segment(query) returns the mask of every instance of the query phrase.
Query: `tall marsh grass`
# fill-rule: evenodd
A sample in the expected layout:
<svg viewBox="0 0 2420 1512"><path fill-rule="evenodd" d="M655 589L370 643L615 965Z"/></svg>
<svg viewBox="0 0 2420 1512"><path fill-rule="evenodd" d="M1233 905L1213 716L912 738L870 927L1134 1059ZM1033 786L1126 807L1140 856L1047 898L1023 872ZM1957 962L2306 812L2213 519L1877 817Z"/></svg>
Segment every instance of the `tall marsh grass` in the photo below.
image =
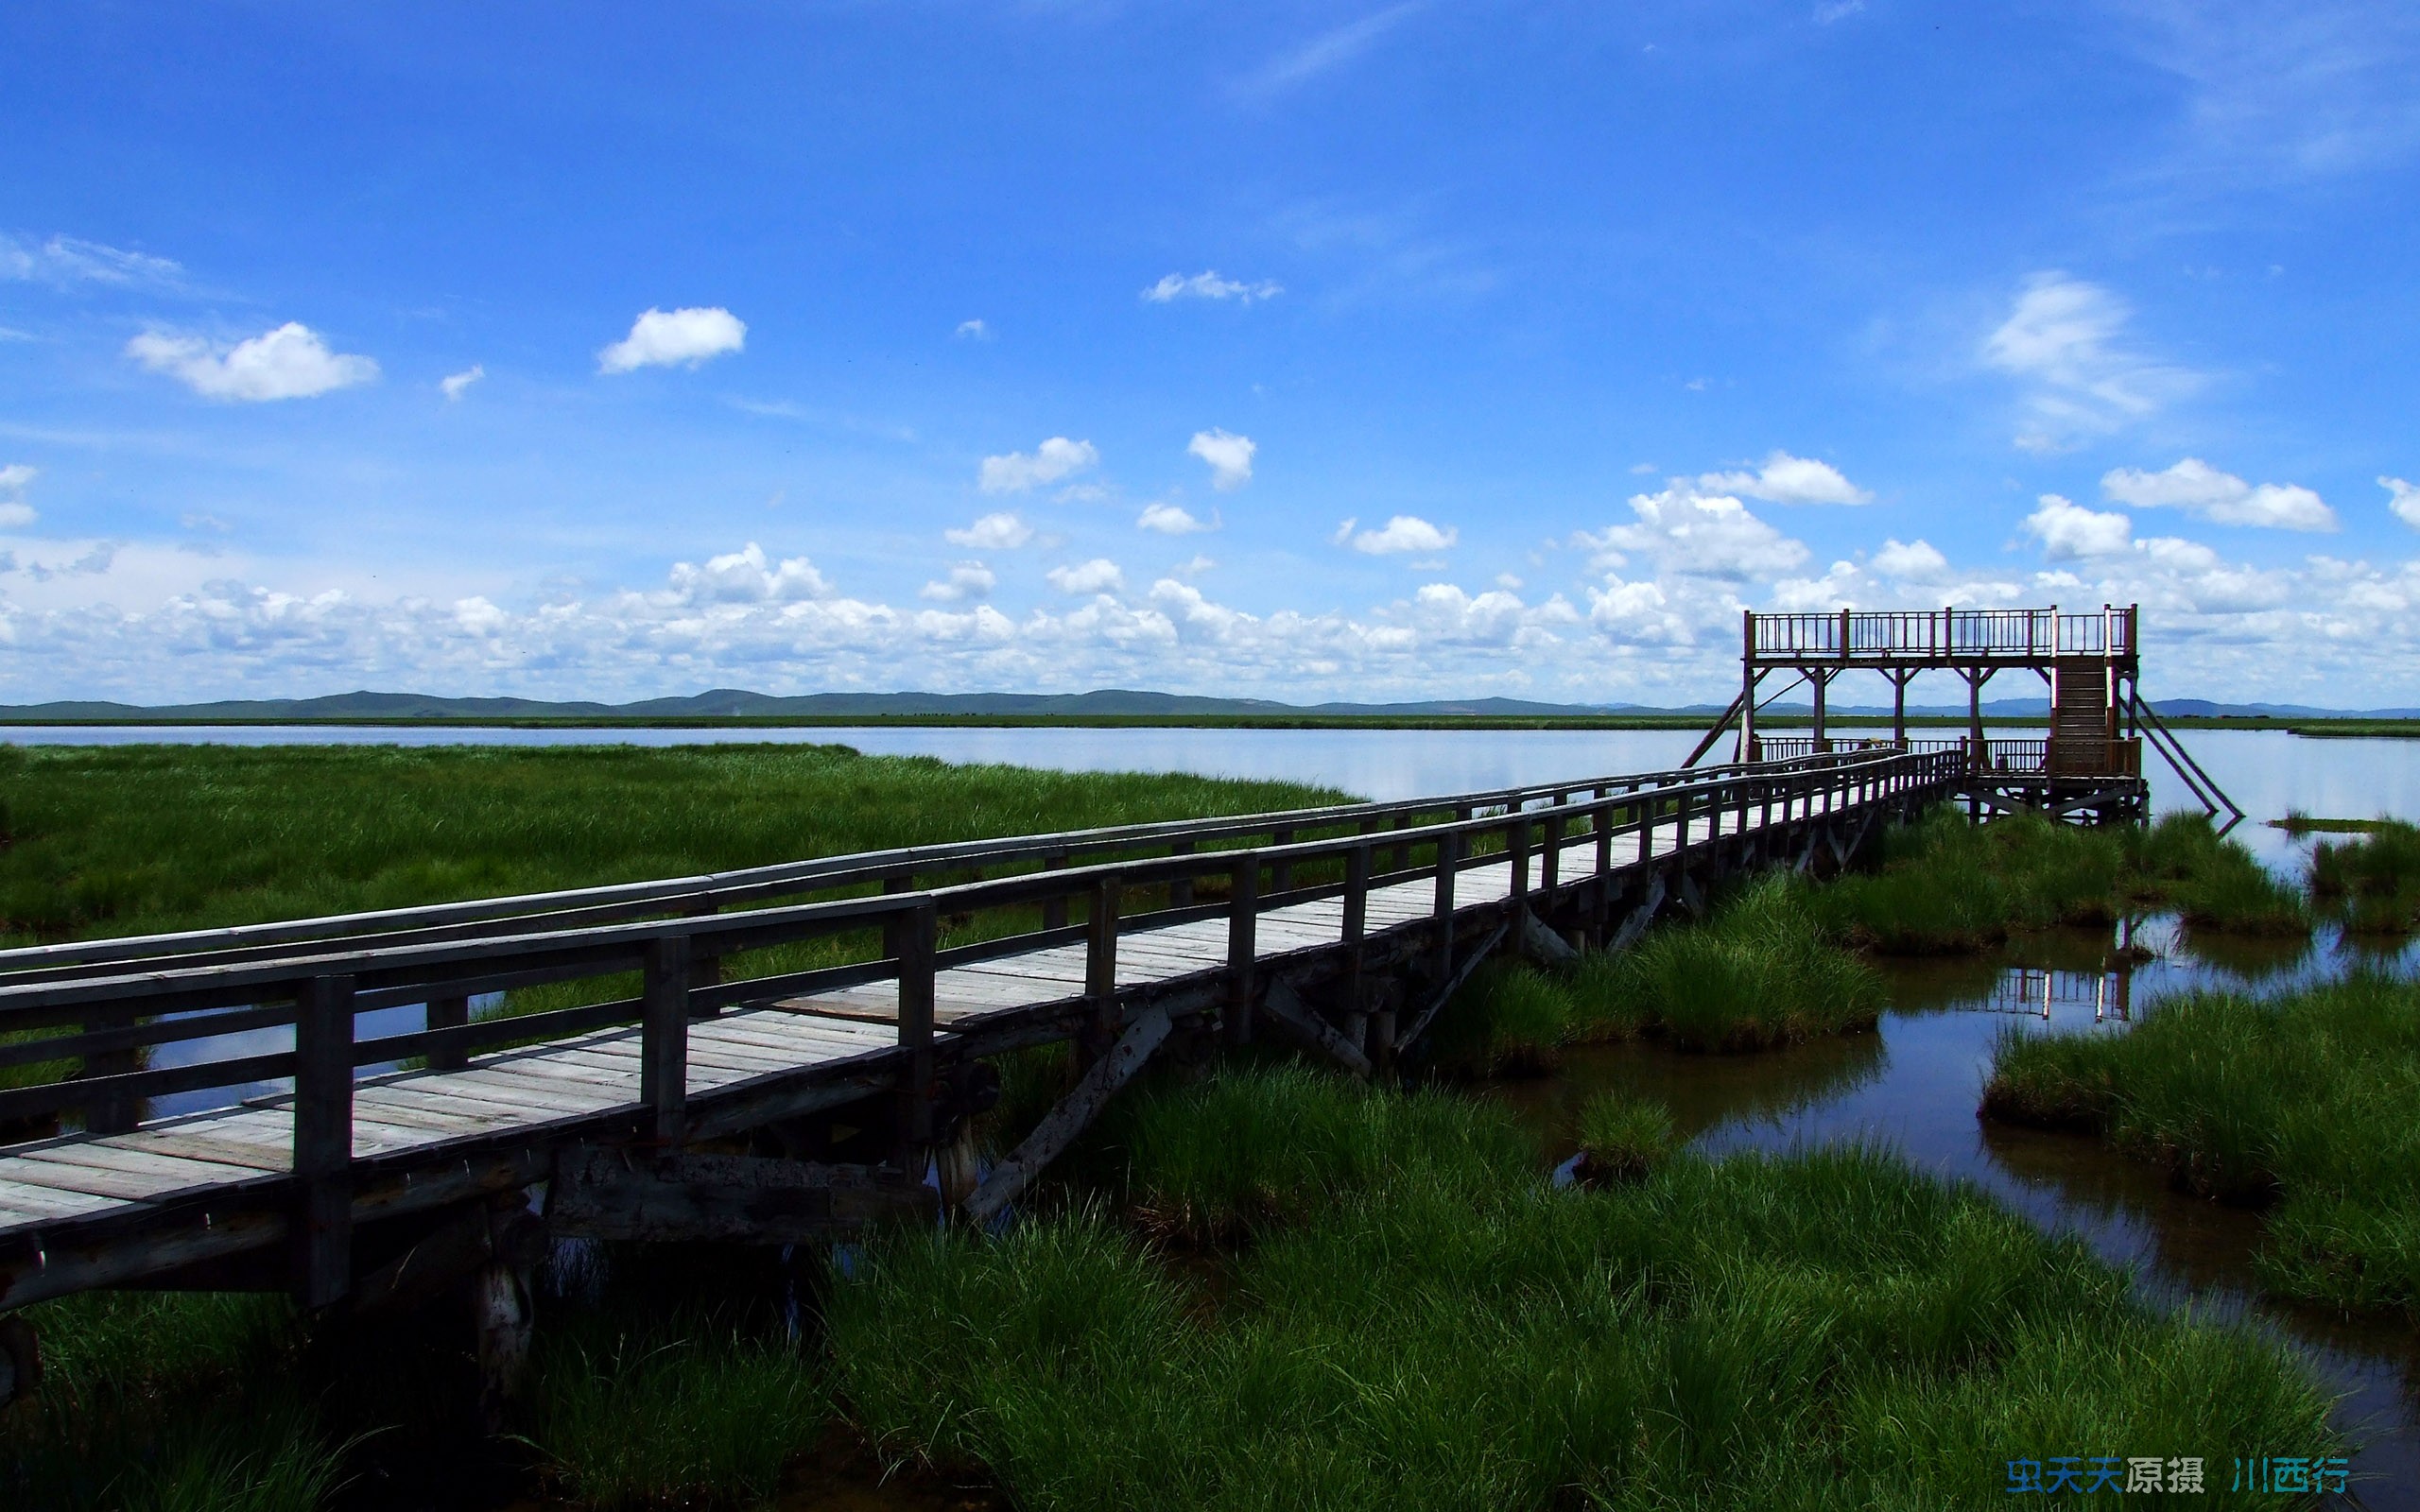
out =
<svg viewBox="0 0 2420 1512"><path fill-rule="evenodd" d="M2184 1189L2229 1202L2268 1207L2269 1246L2259 1259L2265 1280L2281 1293L2343 1306L2394 1306L2420 1312L2420 1127L2411 1111L2420 1101L2420 986L2378 974L2362 973L2266 1001L2212 990L2166 1001L2125 1034L2009 1035L1996 1046L1982 1109L2003 1120L2093 1132L2129 1154L2164 1165Z"/></svg>
<svg viewBox="0 0 2420 1512"><path fill-rule="evenodd" d="M2151 1313L2075 1240L2050 1240L1981 1196L1916 1176L1891 1156L1858 1148L1720 1160L1675 1156L1643 1179L1593 1191L1553 1189L1508 1146L1488 1181L1472 1182L1461 1152L1431 1169L1415 1143L1374 1166L1345 1143L1291 1179L1329 1199L1266 1228L1217 1276L1168 1264L1096 1204L997 1234L897 1235L835 1285L827 1307L838 1383L865 1430L893 1454L987 1468L1021 1507L1393 1508L1996 1506L2005 1504L2005 1461L2049 1443L2142 1446L2140 1453L2203 1453L2221 1443L2332 1444L2325 1400L2280 1349L2243 1332ZM1457 1152L1488 1147L1488 1114L1473 1103L1438 1102L1473 1121ZM1354 1108L1375 1095L1321 1083Z"/></svg>
<svg viewBox="0 0 2420 1512"><path fill-rule="evenodd" d="M1550 1069L1563 1048L1575 1043L1657 1036L1686 1051L1754 1050L1875 1026L1888 995L1876 971L1826 937L1821 888L1782 871L1753 879L1697 922L1671 921L1652 929L1633 950L1614 955L1589 954L1566 970L1549 971L1515 961L1493 961L1476 972L1432 1030L1437 1063L1472 1075L1517 1074Z"/></svg>
<svg viewBox="0 0 2420 1512"><path fill-rule="evenodd" d="M770 1499L780 1487L786 1465L818 1439L830 1417L822 1364L787 1339L740 1328L727 1320L679 1307L654 1316L577 1315L539 1333L527 1441L540 1452L546 1479L578 1506L612 1512L655 1507L753 1506Z"/></svg>
<svg viewBox="0 0 2420 1512"><path fill-rule="evenodd" d="M842 746L735 745L666 747L0 747L0 783L9 791L10 844L0 848L0 944L222 925L689 874L895 846L1344 801L1345 795L1301 785L1158 774L1077 773L863 755Z"/></svg>

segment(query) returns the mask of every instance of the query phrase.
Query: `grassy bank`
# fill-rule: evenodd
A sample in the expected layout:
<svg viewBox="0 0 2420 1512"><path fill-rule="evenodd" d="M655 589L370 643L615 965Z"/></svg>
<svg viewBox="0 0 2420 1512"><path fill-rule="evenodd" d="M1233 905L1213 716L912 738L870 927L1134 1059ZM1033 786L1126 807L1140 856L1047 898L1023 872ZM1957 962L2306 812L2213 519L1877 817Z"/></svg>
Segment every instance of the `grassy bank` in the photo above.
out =
<svg viewBox="0 0 2420 1512"><path fill-rule="evenodd" d="M690 874L879 848L1344 801L1334 790L1176 775L1055 772L859 754L844 747L783 745L667 747L0 747L0 787L8 796L6 844L0 844L0 944L231 924Z"/></svg>
<svg viewBox="0 0 2420 1512"><path fill-rule="evenodd" d="M2410 1115L2420 1090L2420 986L2364 974L2265 1001L2239 994L2205 992L2169 1000L2123 1035L2011 1035L1998 1045L1982 1105L1988 1117L2095 1133L2121 1150L2167 1167L2181 1188L2221 1200L2267 1208L2270 1246L2260 1259L2265 1280L2282 1294L2347 1307L2393 1306L2420 1313L2420 1130Z"/></svg>
<svg viewBox="0 0 2420 1512"><path fill-rule="evenodd" d="M2132 909L2173 908L2195 926L2238 933L2293 935L2308 932L2311 913L2296 889L2273 877L2239 842L2220 837L2202 814L2169 814L2143 829L2086 829L2031 816L2002 818L1979 828L1946 806L1884 837L1879 868L1841 877L1817 893L1815 906L1829 934L1843 942L1891 954L1955 954L1990 948L2015 932L2062 925L2106 925Z"/></svg>
<svg viewBox="0 0 2420 1512"><path fill-rule="evenodd" d="M1659 924L1631 950L1613 956L1589 954L1569 969L1551 971L1506 959L1480 969L1441 1016L1432 1047L1436 1063L1453 1072L1481 1075L1530 1074L1551 1069L1562 1049L1574 1044L1650 1036L1693 1052L1750 1050L1873 1027L1886 1000L1877 972L1827 937L1822 913L1824 889L1784 872L1755 878L1717 905L1703 921Z"/></svg>
<svg viewBox="0 0 2420 1512"><path fill-rule="evenodd" d="M2243 1332L2151 1314L2078 1243L2047 1239L1981 1197L1917 1177L1886 1155L1845 1149L1778 1159L1668 1159L1642 1178L1592 1191L1550 1189L1498 1112L1442 1096L1421 1107L1316 1077L1232 1072L1245 1085L1163 1092L1178 1124L1238 1102L1288 1125L1323 1129L1288 1165L1204 1174L1211 1150L1246 1151L1217 1138L1131 1145L1132 1200L1240 1224L1252 1242L1215 1267L1173 1266L1097 1202L1038 1217L1001 1235L906 1235L874 1249L832 1293L829 1318L838 1384L862 1426L902 1455L986 1467L1026 1508L1198 1507L1916 1506L2004 1505L2007 1460L2065 1452L2223 1455L2226 1444L2330 1444L2324 1400L2278 1349ZM1402 1118L1459 1124L1456 1138L1401 1141Z"/></svg>

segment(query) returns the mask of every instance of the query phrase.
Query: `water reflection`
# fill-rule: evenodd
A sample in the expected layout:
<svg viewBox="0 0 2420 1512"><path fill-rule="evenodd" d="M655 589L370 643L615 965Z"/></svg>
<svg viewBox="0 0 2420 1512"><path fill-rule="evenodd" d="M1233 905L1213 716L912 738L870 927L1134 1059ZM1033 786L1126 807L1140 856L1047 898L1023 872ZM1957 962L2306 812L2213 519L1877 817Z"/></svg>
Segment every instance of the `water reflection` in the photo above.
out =
<svg viewBox="0 0 2420 1512"><path fill-rule="evenodd" d="M2191 932L2157 916L2103 931L2064 930L2029 937L1996 956L1881 961L1895 1003L1875 1032L1755 1056L1687 1056L1651 1045L1608 1046L1573 1055L1551 1082L1498 1090L1551 1142L1559 1158L1574 1152L1578 1107L1603 1089L1656 1096L1670 1105L1676 1126L1704 1151L1784 1150L1808 1143L1856 1140L1891 1144L1920 1169L1979 1185L2046 1230L2076 1234L2109 1262L2132 1267L2146 1297L2210 1314L2246 1317L2287 1337L2344 1399L2340 1419L2365 1441L2357 1461L2368 1506L2420 1509L2420 1332L2394 1315L2342 1317L2261 1297L2254 1261L2263 1236L2258 1215L2172 1192L2159 1169L2116 1156L2092 1139L1984 1123L1976 1115L1995 1040L2001 1035L2061 1032L2123 1033L2179 993L2208 988L2276 994L2363 965L2411 973L2420 955L2414 945L2348 940L2328 930L2304 941L2230 939Z"/></svg>

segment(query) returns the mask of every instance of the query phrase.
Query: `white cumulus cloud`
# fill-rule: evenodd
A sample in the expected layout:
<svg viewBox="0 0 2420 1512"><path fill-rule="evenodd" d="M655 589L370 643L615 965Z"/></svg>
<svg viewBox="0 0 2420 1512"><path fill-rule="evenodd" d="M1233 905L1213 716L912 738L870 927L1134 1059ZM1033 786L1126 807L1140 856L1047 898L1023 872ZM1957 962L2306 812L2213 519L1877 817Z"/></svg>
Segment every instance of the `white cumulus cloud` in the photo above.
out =
<svg viewBox="0 0 2420 1512"><path fill-rule="evenodd" d="M978 485L984 492L1021 492L1063 479L1098 464L1099 452L1089 440L1072 440L1064 437L1052 437L1043 441L1032 454L1012 453L982 458Z"/></svg>
<svg viewBox="0 0 2420 1512"><path fill-rule="evenodd" d="M1166 303L1181 299L1235 300L1244 304L1272 298L1283 292L1282 285L1272 281L1248 283L1223 278L1213 269L1190 276L1169 273L1144 290L1141 296L1145 301Z"/></svg>
<svg viewBox="0 0 2420 1512"><path fill-rule="evenodd" d="M751 541L740 551L712 558L701 567L686 562L676 562L669 576L670 590L681 602L691 604L778 604L822 597L831 591L828 581L805 556L772 563L758 544Z"/></svg>
<svg viewBox="0 0 2420 1512"><path fill-rule="evenodd" d="M1239 489L1252 480L1256 444L1250 438L1214 428L1196 433L1188 442L1187 453L1210 465L1213 472L1213 487L1222 492Z"/></svg>
<svg viewBox="0 0 2420 1512"><path fill-rule="evenodd" d="M1770 502L1794 504L1863 505L1872 501L1872 492L1856 488L1841 472L1820 460L1797 457L1776 448L1758 470L1708 473L1700 477L1700 488L1714 493L1741 494Z"/></svg>
<svg viewBox="0 0 2420 1512"><path fill-rule="evenodd" d="M996 575L978 561L953 565L945 578L926 582L920 591L920 596L929 601L950 603L983 599L996 585Z"/></svg>
<svg viewBox="0 0 2420 1512"><path fill-rule="evenodd" d="M1218 527L1216 521L1204 522L1179 506L1169 503L1154 503L1146 507L1136 521L1138 528L1166 535L1176 536L1211 531Z"/></svg>
<svg viewBox="0 0 2420 1512"><path fill-rule="evenodd" d="M2124 554L2132 547L2132 524L2123 513L2094 511L2055 493L2039 495L2038 508L2025 519L2024 528L2042 541L2047 556L2053 560L2076 560Z"/></svg>
<svg viewBox="0 0 2420 1512"><path fill-rule="evenodd" d="M2174 507L2220 524L2262 526L2301 531L2326 531L2338 528L2335 515L2316 492L2299 486L2266 483L2254 486L2198 458L2187 457L2158 472L2121 468L2110 471L2100 479L2104 496L2137 508Z"/></svg>
<svg viewBox="0 0 2420 1512"><path fill-rule="evenodd" d="M2382 475L2377 479L2377 484L2390 492L2389 507L2396 516L2416 528L2420 528L2420 487L2401 478Z"/></svg>
<svg viewBox="0 0 2420 1512"><path fill-rule="evenodd" d="M1443 528L1413 515L1394 515L1380 528L1353 533L1354 521L1347 521L1337 536L1340 544L1348 541L1353 550L1371 555L1392 555L1436 552L1451 548L1458 540L1458 530L1451 526Z"/></svg>
<svg viewBox="0 0 2420 1512"><path fill-rule="evenodd" d="M1035 531L1014 512L1003 511L984 515L965 528L952 528L944 531L944 539L952 544L974 550L1016 549L1033 539Z"/></svg>
<svg viewBox="0 0 2420 1512"><path fill-rule="evenodd" d="M149 369L176 378L203 397L223 401L265 402L312 397L344 387L371 382L379 377L379 365L368 356L333 352L320 335L302 324L291 321L223 351L201 337L148 331L130 340L126 353Z"/></svg>
<svg viewBox="0 0 2420 1512"><path fill-rule="evenodd" d="M464 392L485 376L483 365L474 364L471 368L446 376L441 380L440 387L445 398L450 402L458 401Z"/></svg>
<svg viewBox="0 0 2420 1512"><path fill-rule="evenodd" d="M1600 566L1622 567L1634 556L1669 574L1736 581L1796 569L1807 557L1806 545L1772 527L1730 494L1704 492L1677 482L1659 493L1634 495L1628 502L1634 520L1580 541L1600 552Z"/></svg>
<svg viewBox="0 0 2420 1512"><path fill-rule="evenodd" d="M693 369L717 356L743 350L747 327L744 322L723 307L683 307L668 312L652 306L638 316L626 338L603 348L598 354L599 372L612 374L627 373L648 366L687 366Z"/></svg>
<svg viewBox="0 0 2420 1512"><path fill-rule="evenodd" d="M1890 538L1871 559L1874 571L1888 578L1915 583L1938 581L1948 574L1949 564L1942 553L1923 539L1905 543Z"/></svg>
<svg viewBox="0 0 2420 1512"><path fill-rule="evenodd" d="M1106 558L1095 558L1080 564L1061 566L1049 570L1046 575L1047 581L1063 593L1080 595L1093 594L1122 588L1124 583L1122 571L1117 564Z"/></svg>

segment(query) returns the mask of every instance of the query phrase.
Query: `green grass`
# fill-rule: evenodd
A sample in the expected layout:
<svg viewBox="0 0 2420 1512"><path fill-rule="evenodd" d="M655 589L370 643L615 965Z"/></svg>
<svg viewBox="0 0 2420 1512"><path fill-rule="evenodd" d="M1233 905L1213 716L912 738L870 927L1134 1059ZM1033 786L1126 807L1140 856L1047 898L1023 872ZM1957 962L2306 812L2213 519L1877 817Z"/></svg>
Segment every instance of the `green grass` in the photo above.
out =
<svg viewBox="0 0 2420 1512"><path fill-rule="evenodd" d="M2420 987L2377 974L2362 974L2265 1001L2240 994L2206 992L2168 1000L2123 1035L2010 1035L1997 1047L1982 1107L1994 1118L2096 1133L2121 1150L2165 1166L2183 1189L2226 1201L2268 1207L2269 1244L2259 1260L2265 1282L2285 1295L2348 1307L2392 1306L2420 1313L2420 1128L2411 1111L2420 1101Z"/></svg>
<svg viewBox="0 0 2420 1512"><path fill-rule="evenodd" d="M987 1469L1020 1506L1041 1511L1155 1505L1211 1508L1887 1507L2002 1506L2008 1458L2053 1453L2206 1453L2238 1442L2333 1446L2325 1400L2278 1347L2240 1331L2152 1313L2074 1239L2048 1239L1979 1195L1916 1176L1891 1156L1853 1149L1712 1160L1680 1155L1635 1183L1556 1191L1508 1146L1489 1180L1473 1181L1461 1155L1432 1170L1412 1150L1374 1163L1347 1149L1282 1183L1323 1197L1289 1222L1265 1226L1216 1273L1171 1264L1096 1205L1080 1205L996 1235L898 1235L836 1282L827 1309L838 1383L862 1427L895 1454ZM1498 1112L1443 1102L1472 1125L1460 1150L1488 1145ZM1179 1167L1136 1152L1136 1186L1175 1180ZM1350 1106L1370 1097L1328 1083Z"/></svg>
<svg viewBox="0 0 2420 1512"><path fill-rule="evenodd" d="M1508 1122L1474 1119L1465 1101L1432 1090L1395 1094L1331 1078L1295 1062L1221 1070L1201 1081L1119 1103L1099 1137L1123 1158L1131 1211L1149 1230L1199 1243L1234 1238L1250 1229L1302 1220L1350 1192L1387 1184L1412 1164L1427 1177L1483 1187L1502 1171L1535 1159L1535 1146Z"/></svg>
<svg viewBox="0 0 2420 1512"><path fill-rule="evenodd" d="M2420 920L2420 826L2394 820L2369 821L2359 838L2341 842L2323 841L2314 846L2308 868L2308 888L2314 899L2344 919L2348 927L2363 933L2399 934L2411 932Z"/></svg>
<svg viewBox="0 0 2420 1512"><path fill-rule="evenodd" d="M1677 1143L1670 1112L1664 1104L1651 1098L1606 1092L1594 1095L1581 1108L1578 1123L1580 1156L1578 1171L1582 1178L1596 1181L1638 1179L1669 1157Z"/></svg>
<svg viewBox="0 0 2420 1512"><path fill-rule="evenodd" d="M1827 940L1822 913L1824 889L1777 870L1750 881L1718 904L1705 920L1659 924L1632 950L1614 955L1587 954L1567 970L1550 971L1510 959L1491 961L1473 975L1432 1029L1435 1063L1461 1074L1526 1074L1550 1070L1569 1044L1654 1036L1692 1052L1751 1050L1874 1027L1887 997L1879 974L1854 954Z"/></svg>
<svg viewBox="0 0 2420 1512"><path fill-rule="evenodd" d="M1833 937L1855 946L1891 954L1963 954L1994 947L2014 933L2061 925L2105 926L2131 910L2169 906L2198 926L2235 933L2308 934L2310 913L2294 888L2273 877L2239 842L2219 836L2204 814L2169 814L2144 828L2086 829L2025 815L1974 826L1946 806L1886 836L1879 869L1841 876L1817 891L1813 906Z"/></svg>
<svg viewBox="0 0 2420 1512"><path fill-rule="evenodd" d="M859 754L841 746L769 745L670 747L0 747L0 784L9 792L10 842L0 850L0 945L233 924L683 875L898 846L1344 801L1346 795L1300 785L1155 774L1068 773Z"/></svg>
<svg viewBox="0 0 2420 1512"><path fill-rule="evenodd" d="M779 1488L786 1465L819 1437L830 1417L822 1364L786 1339L764 1337L688 1307L650 1317L606 1314L566 1318L539 1332L527 1440L541 1454L545 1477L569 1502L603 1512L656 1507L753 1506L770 1499Z"/></svg>
<svg viewBox="0 0 2420 1512"><path fill-rule="evenodd" d="M25 1312L43 1340L45 1376L37 1397L0 1417L0 1505L76 1511L169 1512L208 1507L245 1512L302 1512L319 1506L339 1481L343 1446L333 1441L316 1406L292 1383L301 1338L291 1309L282 1298L230 1294L94 1293L35 1305Z"/></svg>

